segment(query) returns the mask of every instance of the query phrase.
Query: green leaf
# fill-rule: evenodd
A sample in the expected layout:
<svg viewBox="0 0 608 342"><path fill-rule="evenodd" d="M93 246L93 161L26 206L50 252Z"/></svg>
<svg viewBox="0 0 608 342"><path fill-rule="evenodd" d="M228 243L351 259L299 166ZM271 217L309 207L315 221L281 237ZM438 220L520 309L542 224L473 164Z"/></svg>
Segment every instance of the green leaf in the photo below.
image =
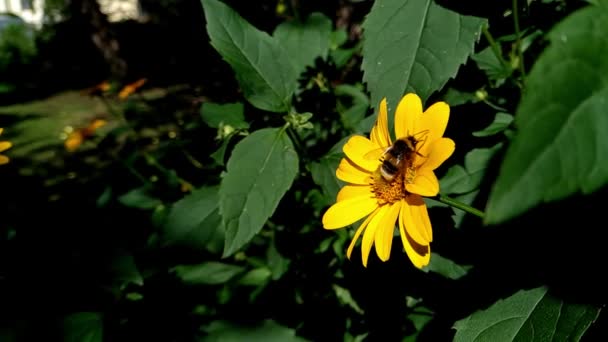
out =
<svg viewBox="0 0 608 342"><path fill-rule="evenodd" d="M371 93L371 103L376 108L382 99L386 96L390 115L401 98L407 91L417 93L424 101L435 91L441 88L458 70L473 51L474 45L479 37L483 19L469 16L464 16L440 6L434 0L396 0L375 2L363 25L365 38L363 46L363 62L364 78Z"/></svg>
<svg viewBox="0 0 608 342"><path fill-rule="evenodd" d="M66 316L63 322L64 334L64 341L69 342L103 342L103 325L102 314L95 312L79 312Z"/></svg>
<svg viewBox="0 0 608 342"><path fill-rule="evenodd" d="M118 199L120 203L126 206L141 209L153 209L162 204L162 201L159 199L150 195L149 192L148 187L144 186L139 188L134 189L125 194L121 195Z"/></svg>
<svg viewBox="0 0 608 342"><path fill-rule="evenodd" d="M589 194L608 183L608 165L604 158L608 153L608 140L604 139L608 128L608 118L606 111L608 100L608 46L605 34L608 30L608 6L590 6L576 12L557 25L549 34L550 44L538 59L528 77L526 89L515 117L515 125L518 129L502 163L498 177L491 193L485 218L487 223L500 223L518 215L540 203L558 200L578 192Z"/></svg>
<svg viewBox="0 0 608 342"><path fill-rule="evenodd" d="M349 129L353 131L356 130L359 123L363 120L369 109L369 99L365 93L358 87L351 85L344 84L342 85L338 85L335 89L335 93L338 98L338 111L341 117L343 124Z"/></svg>
<svg viewBox="0 0 608 342"><path fill-rule="evenodd" d="M491 48L492 47L487 47L478 53L471 56L471 57L476 63L479 68L484 71L489 80L497 81L498 80L503 80L510 76L513 70L506 67L501 62Z"/></svg>
<svg viewBox="0 0 608 342"><path fill-rule="evenodd" d="M450 108L468 103L475 103L480 101L480 100L475 93L466 92L458 90L453 88L449 88L445 94L443 98L444 101L449 104Z"/></svg>
<svg viewBox="0 0 608 342"><path fill-rule="evenodd" d="M272 279L275 280L279 279L288 269L291 261L280 254L276 248L274 241L269 247L266 255L268 268L272 271Z"/></svg>
<svg viewBox="0 0 608 342"><path fill-rule="evenodd" d="M598 317L600 309L589 305L567 303L549 294L546 288L542 287L530 290L520 291L508 298L498 301L486 310L476 312L464 319L456 322L454 327L457 331L453 341L574 341L578 341L594 320Z"/></svg>
<svg viewBox="0 0 608 342"><path fill-rule="evenodd" d="M514 119L512 115L505 113L497 113L493 122L487 127L482 130L471 133L477 137L482 137L491 136L502 132L507 129Z"/></svg>
<svg viewBox="0 0 608 342"><path fill-rule="evenodd" d="M224 321L215 321L210 324L204 330L209 334L200 340L203 342L304 342L306 340L296 336L295 330L282 326L271 320L266 320L260 324L253 326L238 325Z"/></svg>
<svg viewBox="0 0 608 342"><path fill-rule="evenodd" d="M341 154L329 154L321 158L320 158L318 162L314 162L309 165L309 167L314 183L320 186L324 195L326 204L328 205L334 202L339 191L344 184L343 182L336 178L336 170L343 155Z"/></svg>
<svg viewBox="0 0 608 342"><path fill-rule="evenodd" d="M260 109L275 112L287 112L290 106L291 98L296 88L298 75L293 68L289 56L281 46L271 37L266 33L258 30L247 22L228 6L216 0L202 0L207 26L207 30L213 47L218 51L225 61L231 65L245 97L252 105Z"/></svg>
<svg viewBox="0 0 608 342"><path fill-rule="evenodd" d="M219 214L218 202L219 198L218 192L219 186L198 189L173 204L167 217L163 227L165 242L169 245L183 245L198 249L208 250L212 252L218 252L216 245L218 240L223 242L224 233Z"/></svg>
<svg viewBox="0 0 608 342"><path fill-rule="evenodd" d="M449 259L445 258L438 254L433 252L430 259L429 265L423 268L423 272L431 272L439 274L446 278L456 280L467 274L472 267L473 266L467 265L463 266L456 263Z"/></svg>
<svg viewBox="0 0 608 342"><path fill-rule="evenodd" d="M260 267L249 271L241 278L237 281L240 285L253 286L259 286L267 283L270 278L272 274L271 270L266 267Z"/></svg>
<svg viewBox="0 0 608 342"><path fill-rule="evenodd" d="M452 194L464 194L472 191L478 188L483 178L486 169L492 157L502 146L502 144L498 144L490 148L484 148L474 149L467 153L465 157L465 166L456 165L450 168L440 180L440 192L447 195Z"/></svg>
<svg viewBox="0 0 608 342"><path fill-rule="evenodd" d="M280 200L290 187L298 171L298 156L283 129L267 128L255 132L245 138L236 145L228 162L226 175L222 180L219 192L219 204L226 231L226 238L224 248L224 257L231 255L248 242L260 231L268 218L273 214Z"/></svg>
<svg viewBox="0 0 608 342"><path fill-rule="evenodd" d="M479 190L475 190L464 194L453 197L453 199L457 201L466 205L472 205L472 204L479 192ZM455 224L454 227L459 229L466 214L466 212L458 208L452 207L453 215L451 216Z"/></svg>
<svg viewBox="0 0 608 342"><path fill-rule="evenodd" d="M245 121L244 114L244 107L242 103L235 103L219 104L207 102L202 104L200 111L202 119L206 122L209 127L218 128L224 125L228 125L236 129L249 129L249 124Z"/></svg>
<svg viewBox="0 0 608 342"><path fill-rule="evenodd" d="M125 253L118 253L112 257L110 272L112 277L114 281L118 283L120 288L122 288L129 283L133 283L138 285L143 286L144 280L136 265L133 255Z"/></svg>
<svg viewBox="0 0 608 342"><path fill-rule="evenodd" d="M297 74L301 74L305 69L305 66L314 66L314 60L318 57L326 58L329 50L332 31L332 24L331 20L321 13L312 13L303 23L296 20L290 21L286 21L278 25L273 35L285 49Z"/></svg>
<svg viewBox="0 0 608 342"><path fill-rule="evenodd" d="M339 29L334 30L336 31L331 32L330 39L330 49L332 50L336 50L348 40L348 34L345 29L341 28Z"/></svg>
<svg viewBox="0 0 608 342"><path fill-rule="evenodd" d="M223 284L244 271L246 269L241 266L233 265L217 262L207 262L197 265L180 265L176 266L172 269L176 274L184 283L194 285L210 285Z"/></svg>
<svg viewBox="0 0 608 342"><path fill-rule="evenodd" d="M363 314L364 312L353 298L349 290L335 284L331 287L333 288L337 298L339 299L342 304L347 305L352 308L355 312L359 314Z"/></svg>

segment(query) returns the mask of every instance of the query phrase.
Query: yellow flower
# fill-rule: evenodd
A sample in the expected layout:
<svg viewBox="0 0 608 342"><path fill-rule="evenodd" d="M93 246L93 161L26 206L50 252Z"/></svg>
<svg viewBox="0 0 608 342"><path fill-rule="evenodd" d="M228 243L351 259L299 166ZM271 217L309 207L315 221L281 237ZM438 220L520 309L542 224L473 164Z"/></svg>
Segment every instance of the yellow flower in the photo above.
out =
<svg viewBox="0 0 608 342"><path fill-rule="evenodd" d="M64 145L67 151L72 152L78 149L81 144L86 140L92 137L98 129L106 125L108 121L101 119L94 119L88 126L77 130L72 131L67 137L64 143Z"/></svg>
<svg viewBox="0 0 608 342"><path fill-rule="evenodd" d="M8 141L0 141L0 152L3 152L7 150L12 147L12 143ZM7 156L0 154L0 165L8 164L7 163L11 160ZM3 128L0 128L0 134L2 134L3 130Z"/></svg>
<svg viewBox="0 0 608 342"><path fill-rule="evenodd" d="M147 82L147 79L143 78L140 79L123 87L119 93L118 96L121 100L123 100L127 98L132 94L134 93Z"/></svg>
<svg viewBox="0 0 608 342"><path fill-rule="evenodd" d="M377 121L370 134L371 140L363 136L357 135L350 138L343 148L345 155L336 171L336 176L347 183L337 195L337 202L325 212L322 222L325 229L335 229L347 226L363 218L367 217L356 231L347 252L349 259L357 239L363 234L361 249L363 265L367 266L368 258L373 244L379 258L383 261L389 260L396 222L398 222L399 231L404 248L411 262L419 269L429 264L430 256L430 244L433 238L431 224L425 203L422 196L436 196L439 192L439 183L433 171L445 161L454 151L455 145L451 139L442 137L448 123L450 107L444 102L435 103L424 112L420 98L414 94L407 94L401 100L396 109L394 130L397 140L393 143L388 131L387 107L386 98L381 101Z"/></svg>

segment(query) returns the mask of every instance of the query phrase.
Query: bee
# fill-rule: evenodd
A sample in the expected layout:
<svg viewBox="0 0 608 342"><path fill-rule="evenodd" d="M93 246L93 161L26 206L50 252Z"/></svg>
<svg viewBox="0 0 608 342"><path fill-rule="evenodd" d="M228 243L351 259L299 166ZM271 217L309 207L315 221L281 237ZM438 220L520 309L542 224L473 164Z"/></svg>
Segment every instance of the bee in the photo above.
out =
<svg viewBox="0 0 608 342"><path fill-rule="evenodd" d="M382 163L380 167L380 173L383 179L389 182L393 181L397 175L404 173L407 168L412 166L417 155L422 156L419 152L419 148L423 145L426 139L419 139L415 136L410 135L396 140L393 144L382 152L380 160ZM376 155L373 150L369 155Z"/></svg>

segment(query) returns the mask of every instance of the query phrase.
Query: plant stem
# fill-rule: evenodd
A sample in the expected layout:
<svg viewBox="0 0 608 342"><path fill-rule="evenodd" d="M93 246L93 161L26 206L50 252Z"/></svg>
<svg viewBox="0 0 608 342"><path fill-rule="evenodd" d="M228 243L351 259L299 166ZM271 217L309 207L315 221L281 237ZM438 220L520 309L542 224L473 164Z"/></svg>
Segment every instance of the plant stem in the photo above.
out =
<svg viewBox="0 0 608 342"><path fill-rule="evenodd" d="M482 28L482 32L484 36L490 45L491 48L496 57L500 62L503 67L507 70L511 69L510 68L509 64L504 60L500 47L494 39L490 33L488 29L487 24L484 24Z"/></svg>
<svg viewBox="0 0 608 342"><path fill-rule="evenodd" d="M481 211L477 209L465 204L455 200L447 196L443 195L439 195L436 199L440 202L441 202L448 205L462 210L466 212L482 218L484 217L484 213Z"/></svg>
<svg viewBox="0 0 608 342"><path fill-rule="evenodd" d="M526 85L525 84L526 76L524 65L523 53L521 43L521 35L519 23L518 4L518 0L512 0L513 11L514 25L515 32L516 36L516 46L518 58L519 59L518 63L518 67L520 71L522 79L522 84Z"/></svg>

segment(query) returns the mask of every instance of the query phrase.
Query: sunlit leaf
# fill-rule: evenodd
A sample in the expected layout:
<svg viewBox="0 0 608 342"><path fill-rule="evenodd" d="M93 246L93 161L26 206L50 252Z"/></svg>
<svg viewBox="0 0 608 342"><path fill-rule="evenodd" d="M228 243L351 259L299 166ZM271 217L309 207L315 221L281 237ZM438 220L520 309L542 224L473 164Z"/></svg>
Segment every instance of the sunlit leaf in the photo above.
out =
<svg viewBox="0 0 608 342"><path fill-rule="evenodd" d="M389 114L394 110L400 98L407 92L416 92L424 101L435 91L441 88L457 71L473 51L474 44L478 40L483 19L462 15L442 7L432 0L394 0L390 1L376 1L364 23L363 65L364 78L371 93L371 103L376 108L384 96L388 100Z"/></svg>
<svg viewBox="0 0 608 342"><path fill-rule="evenodd" d="M325 58L328 53L330 45L330 39L332 31L332 24L331 20L321 13L312 13L303 23L296 20L290 21L286 21L278 25L273 35L285 49L298 75L304 71L306 66L313 66L315 58L320 57Z"/></svg>
<svg viewBox="0 0 608 342"><path fill-rule="evenodd" d="M245 121L244 114L244 107L242 103L233 103L219 104L207 102L201 106L200 112L202 119L206 122L209 127L216 128L220 127L222 125L228 125L236 129L245 129L249 128L249 124Z"/></svg>
<svg viewBox="0 0 608 342"><path fill-rule="evenodd" d="M227 166L227 172L222 181L219 192L219 205L226 232L226 237L223 256L227 256L232 254L252 239L262 228L266 221L274 212L280 200L290 187L298 170L298 157L290 140L282 129L272 128L255 131L236 145Z"/></svg>
<svg viewBox="0 0 608 342"><path fill-rule="evenodd" d="M219 186L197 189L172 205L163 227L165 244L173 245L175 244L187 246L198 249L204 249L214 252L218 252L217 247L217 242L223 242L223 229L219 212L218 204L219 196L218 194Z"/></svg>
<svg viewBox="0 0 608 342"><path fill-rule="evenodd" d="M206 262L198 265L179 265L174 267L173 270L180 279L185 283L195 285L212 285L225 283L237 275L243 272L245 268L241 266L234 265L217 262Z"/></svg>
<svg viewBox="0 0 608 342"><path fill-rule="evenodd" d="M246 99L254 106L261 109L274 112L285 112L289 109L291 98L296 87L297 75L291 63L289 55L285 51L275 40L266 33L258 30L247 22L228 6L217 0L202 0L207 24L207 31L211 40L211 44L232 67Z"/></svg>
<svg viewBox="0 0 608 342"><path fill-rule="evenodd" d="M334 292L342 304L347 305L353 309L353 310L359 314L363 314L364 312L353 298L349 290L347 289L334 284L333 286Z"/></svg>
<svg viewBox="0 0 608 342"><path fill-rule="evenodd" d="M487 127L482 130L471 133L477 137L484 137L494 135L502 132L509 127L513 120L513 116L509 114L505 113L497 113L493 122Z"/></svg>
<svg viewBox="0 0 608 342"><path fill-rule="evenodd" d="M264 284L270 279L272 274L271 270L266 267L260 267L249 271L241 277L238 281L239 285L254 286L259 286Z"/></svg>
<svg viewBox="0 0 608 342"><path fill-rule="evenodd" d="M305 342L306 340L301 338L296 335L294 330L280 325L273 321L268 320L254 326L238 325L224 321L215 321L210 324L204 329L208 335L199 340L205 342Z"/></svg>
<svg viewBox="0 0 608 342"><path fill-rule="evenodd" d="M453 341L574 341L578 341L591 324L598 316L600 308L582 304L571 304L554 297L548 293L546 288L542 287L530 290L522 290L504 300L500 300L487 309L473 313L472 315L455 323L454 327L457 331Z"/></svg>
<svg viewBox="0 0 608 342"><path fill-rule="evenodd" d="M64 334L64 341L69 342L103 342L103 324L102 315L97 312L78 312L65 317L63 322Z"/></svg>
<svg viewBox="0 0 608 342"><path fill-rule="evenodd" d="M516 133L507 151L487 206L486 223L498 223L510 219L541 203L561 199L578 192L589 194L608 183L608 164L604 161L608 152L608 141L605 137L608 127L606 109L608 102L608 51L605 34L608 30L608 8L604 6L589 6L576 12L557 25L548 35L550 44L538 59L527 79L526 90L517 111L515 118Z"/></svg>

